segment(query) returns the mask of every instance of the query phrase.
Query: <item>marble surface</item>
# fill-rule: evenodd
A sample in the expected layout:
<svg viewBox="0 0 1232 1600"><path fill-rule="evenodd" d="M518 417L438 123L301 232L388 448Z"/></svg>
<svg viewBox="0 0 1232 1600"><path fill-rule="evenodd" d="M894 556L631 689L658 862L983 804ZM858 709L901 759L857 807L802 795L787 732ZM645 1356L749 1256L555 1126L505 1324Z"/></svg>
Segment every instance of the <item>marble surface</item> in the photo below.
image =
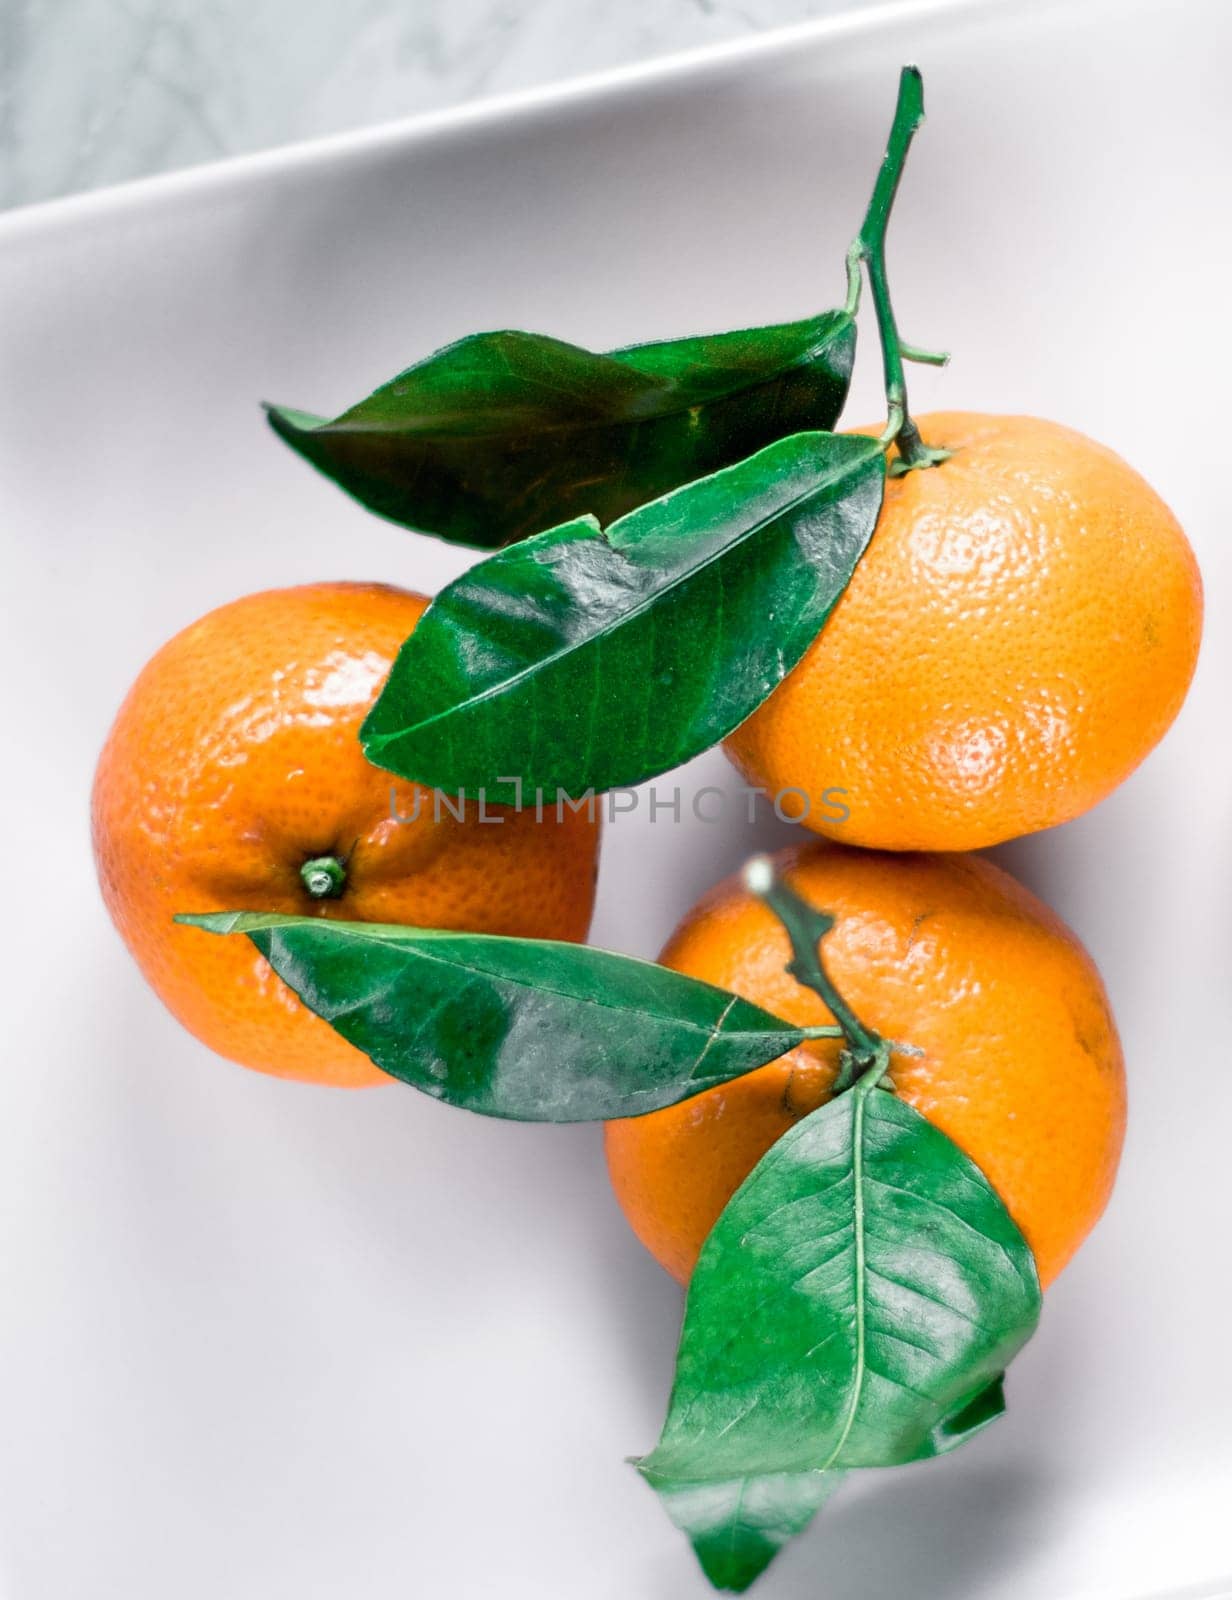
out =
<svg viewBox="0 0 1232 1600"><path fill-rule="evenodd" d="M873 0L349 0L121 0L0 0L0 206L20 205L170 169L382 121L851 9Z"/></svg>

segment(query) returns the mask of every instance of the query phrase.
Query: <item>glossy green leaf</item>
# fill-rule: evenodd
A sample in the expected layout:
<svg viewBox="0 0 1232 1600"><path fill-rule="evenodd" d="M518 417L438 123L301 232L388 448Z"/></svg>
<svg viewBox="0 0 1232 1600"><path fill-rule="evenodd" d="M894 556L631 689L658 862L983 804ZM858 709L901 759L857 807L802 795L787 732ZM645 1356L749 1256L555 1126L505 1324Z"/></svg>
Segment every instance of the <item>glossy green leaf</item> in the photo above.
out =
<svg viewBox="0 0 1232 1600"><path fill-rule="evenodd" d="M655 1483L662 1504L675 1525L690 1539L702 1569L715 1589L744 1592L792 1538L803 1531L843 1478L839 1472L809 1472L700 1483Z"/></svg>
<svg viewBox="0 0 1232 1600"><path fill-rule="evenodd" d="M638 1465L652 1486L676 1500L667 1509L680 1521L678 1491L688 1486L899 1464L940 1454L992 1421L1003 1406L1000 1375L1034 1330L1041 1305L1038 1278L1030 1249L983 1174L946 1135L869 1076L788 1131L761 1160L732 1199L707 1239L690 1285L669 1414L657 1447ZM765 1543L755 1536L745 1556L755 1566Z"/></svg>
<svg viewBox="0 0 1232 1600"><path fill-rule="evenodd" d="M919 1450L916 1459L921 1460L947 1453L985 1429L1005 1413L1004 1374L1000 1374L964 1405L940 1420L931 1430L927 1443Z"/></svg>
<svg viewBox="0 0 1232 1600"><path fill-rule="evenodd" d="M642 1470L674 1524L689 1538L699 1562L713 1587L743 1593L791 1539L804 1530L843 1480L845 1473L838 1470L792 1472L729 1480L683 1482L661 1477L643 1463ZM1005 1410L1003 1378L999 1377L956 1415L946 1418L934 1428L922 1455L947 1453L995 1420Z"/></svg>
<svg viewBox="0 0 1232 1600"><path fill-rule="evenodd" d="M555 1122L602 1120L651 1112L750 1071L798 1045L804 1036L789 1024L724 990L638 959L573 944L308 917L236 912L177 918L216 934L246 934L300 999L385 1072L455 1106L496 1117Z"/></svg>
<svg viewBox="0 0 1232 1600"><path fill-rule="evenodd" d="M683 487L601 530L585 519L548 531L483 561L441 592L407 641L360 732L366 755L379 766L447 792L483 790L492 802L516 804L535 789L576 795L639 783L713 746L749 715L793 667L823 627L873 532L884 487L884 456L876 439L808 432L778 442L738 465Z"/></svg>
<svg viewBox="0 0 1232 1600"><path fill-rule="evenodd" d="M705 337L650 344L599 354L547 337L519 332L485 333L461 340L406 371L333 420L277 406L267 408L271 426L289 445L368 508L398 523L490 550L587 512L607 522L691 479L704 476L794 432L834 426L845 399L855 348L855 325L845 312L833 311L805 321Z"/></svg>

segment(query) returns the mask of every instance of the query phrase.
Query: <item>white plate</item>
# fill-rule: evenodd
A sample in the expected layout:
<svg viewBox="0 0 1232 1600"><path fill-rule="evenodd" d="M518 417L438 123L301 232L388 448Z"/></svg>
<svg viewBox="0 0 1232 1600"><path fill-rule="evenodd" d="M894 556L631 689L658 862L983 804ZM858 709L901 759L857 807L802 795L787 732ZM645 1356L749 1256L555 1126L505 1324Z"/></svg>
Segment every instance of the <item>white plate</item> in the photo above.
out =
<svg viewBox="0 0 1232 1600"><path fill-rule="evenodd" d="M606 1188L597 1131L514 1128L454 1113L408 1091L349 1094L273 1082L220 1063L182 1033L145 991L98 905L88 849L85 798L97 747L127 683L156 644L211 605L260 586L347 575L439 586L466 558L366 516L272 439L255 409L261 396L329 411L447 339L487 326L527 326L597 345L802 315L832 302L887 128L900 62L922 62L932 116L912 155L892 238L892 269L905 333L955 349L949 373L912 371L915 401L1051 414L1119 447L1173 503L1198 547L1209 585L1207 645L1190 704L1161 750L1097 815L1003 854L1079 930L1104 969L1128 1048L1134 1102L1122 1180L1106 1222L1049 1298L1040 1334L1013 1371L1008 1419L948 1460L850 1485L763 1582L765 1600L1123 1600L1196 1584L1212 1595L1232 1569L1232 1419L1228 1397L1232 763L1227 732L1232 549L1227 512L1229 9L1218 0L1091 0L1087 4L906 7L577 86L18 213L0 222L0 486L6 589L2 960L6 1044L0 1120L4 1284L0 1326L0 1592L9 1600L436 1600L674 1600L706 1592L686 1548L622 1458L652 1444L670 1376L679 1294L629 1236ZM644 815L610 830L595 938L649 954L690 901L776 828L650 826ZM866 346L853 416L878 411L877 357ZM736 781L713 755L687 775Z"/></svg>

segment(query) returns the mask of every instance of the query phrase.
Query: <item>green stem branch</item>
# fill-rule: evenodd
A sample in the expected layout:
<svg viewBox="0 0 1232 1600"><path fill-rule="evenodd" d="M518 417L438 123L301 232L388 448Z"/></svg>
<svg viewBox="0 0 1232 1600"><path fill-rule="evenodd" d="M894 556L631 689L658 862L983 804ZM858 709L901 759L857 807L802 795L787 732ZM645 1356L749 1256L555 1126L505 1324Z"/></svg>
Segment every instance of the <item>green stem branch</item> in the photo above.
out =
<svg viewBox="0 0 1232 1600"><path fill-rule="evenodd" d="M757 857L745 868L745 882L749 890L761 898L784 926L794 955L786 970L803 985L813 990L835 1018L838 1028L827 1033L808 1029L809 1037L827 1037L839 1033L844 1040L855 1068L864 1073L884 1057L888 1060L889 1047L875 1031L866 1027L846 1002L826 970L819 946L834 925L834 916L814 909L775 873L769 858Z"/></svg>
<svg viewBox="0 0 1232 1600"><path fill-rule="evenodd" d="M853 271L857 278L861 262L867 271L882 349L888 424L882 438L886 445L897 443L899 458L891 470L901 472L931 466L947 458L948 452L933 450L925 445L909 413L904 370L904 359L943 364L947 357L904 344L899 336L890 296L885 259L885 242L888 223L911 142L924 119L922 79L917 67L909 66L902 69L896 109L888 144L861 229L848 253L848 305L853 304ZM858 290L854 292L854 303L858 306Z"/></svg>

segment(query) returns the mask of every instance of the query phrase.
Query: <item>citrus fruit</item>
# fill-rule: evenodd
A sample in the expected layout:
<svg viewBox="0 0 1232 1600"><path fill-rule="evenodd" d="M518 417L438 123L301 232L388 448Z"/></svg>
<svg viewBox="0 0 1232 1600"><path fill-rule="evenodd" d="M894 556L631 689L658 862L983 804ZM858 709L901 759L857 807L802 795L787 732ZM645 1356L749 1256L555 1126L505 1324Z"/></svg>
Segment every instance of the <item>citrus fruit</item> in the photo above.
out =
<svg viewBox="0 0 1232 1600"><path fill-rule="evenodd" d="M1053 913L1006 873L978 856L897 855L847 850L816 841L778 856L777 868L800 896L838 919L821 946L827 971L860 1021L896 1044L887 1078L901 1097L940 1127L983 1170L1025 1236L1045 1284L1053 1279L1101 1214L1111 1190L1125 1127L1125 1089L1121 1049L1099 974L1077 940ZM758 1160L794 1122L827 1101L837 1066L838 1041L811 1041L751 1074L659 1112L606 1125L606 1150L614 1191L635 1232L663 1266L683 1282L725 1203ZM801 1027L833 1021L820 999L783 970L792 955L786 932L762 902L733 878L713 889L684 920L660 957L666 966L724 987Z"/></svg>
<svg viewBox="0 0 1232 1600"><path fill-rule="evenodd" d="M592 908L599 823L582 812L488 810L483 821L473 795L462 818L417 786L394 779L365 761L356 734L399 649L428 603L424 597L377 584L325 583L254 594L209 613L162 647L138 676L110 731L98 765L93 792L93 845L107 909L146 977L169 1009L191 1032L225 1057L265 1072L342 1086L389 1082L362 1054L303 1006L244 937L219 938L171 920L178 913L247 909L570 940L585 939Z"/></svg>
<svg viewBox="0 0 1232 1600"><path fill-rule="evenodd" d="M1058 424L1024 417L944 413L917 419L926 443L954 452L943 464L889 479L874 537L820 637L772 695L728 738L727 751L751 783L778 797L782 811L843 842L888 849L963 850L982 847L1078 817L1115 788L1159 741L1182 705L1195 665L1201 632L1202 590L1193 552L1173 515L1145 481L1111 451Z"/></svg>

